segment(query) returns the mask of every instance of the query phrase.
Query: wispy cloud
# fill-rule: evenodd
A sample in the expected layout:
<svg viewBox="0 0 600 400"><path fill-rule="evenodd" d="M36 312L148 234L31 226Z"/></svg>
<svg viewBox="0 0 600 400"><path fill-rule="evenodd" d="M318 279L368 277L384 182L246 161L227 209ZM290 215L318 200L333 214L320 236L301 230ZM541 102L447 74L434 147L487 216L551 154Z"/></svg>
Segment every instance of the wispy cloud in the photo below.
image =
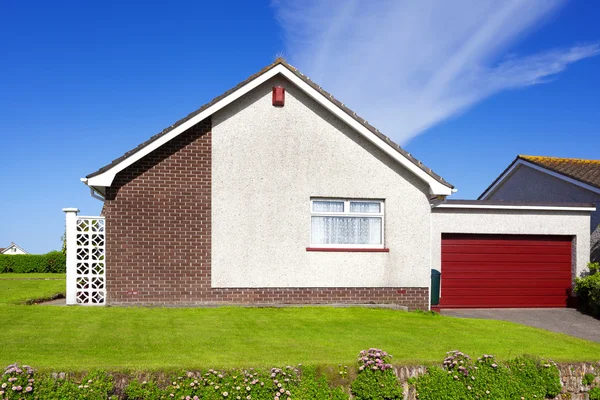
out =
<svg viewBox="0 0 600 400"><path fill-rule="evenodd" d="M330 0L281 0L273 2L283 32L290 60L303 72L397 141L404 143L438 122L457 114L483 99L500 91L547 82L574 62L600 53L600 43L560 49L552 49L529 55L506 57L510 47L560 8L563 0L457 0L449 1L419 0L338 1Z"/></svg>

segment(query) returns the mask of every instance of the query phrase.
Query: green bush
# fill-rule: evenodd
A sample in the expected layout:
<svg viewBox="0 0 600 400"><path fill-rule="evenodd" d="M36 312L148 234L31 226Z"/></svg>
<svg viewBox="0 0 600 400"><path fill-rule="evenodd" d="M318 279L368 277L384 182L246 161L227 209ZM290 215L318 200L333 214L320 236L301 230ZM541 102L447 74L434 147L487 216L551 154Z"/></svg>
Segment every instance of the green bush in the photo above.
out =
<svg viewBox="0 0 600 400"><path fill-rule="evenodd" d="M315 367L308 366L301 369L301 378L297 390L295 390L293 394L295 399L320 399L343 400L350 398L340 387L334 388L330 387L327 377L323 374L318 374Z"/></svg>
<svg viewBox="0 0 600 400"><path fill-rule="evenodd" d="M519 357L509 362L505 365L495 361L494 357L490 355L484 355L474 362L467 356L457 351L449 352L444 364L444 368L434 367L428 369L428 373L413 381L420 400L449 399L535 399L552 398L560 394L561 384L558 369L555 365L532 357Z"/></svg>
<svg viewBox="0 0 600 400"><path fill-rule="evenodd" d="M0 254L0 273L66 273L66 255L59 251L53 251L46 254L40 255L10 255Z"/></svg>
<svg viewBox="0 0 600 400"><path fill-rule="evenodd" d="M575 291L579 298L579 306L582 311L598 316L600 315L600 263L589 263L588 267L590 271L590 275L580 278L576 278L575 283Z"/></svg>
<svg viewBox="0 0 600 400"><path fill-rule="evenodd" d="M357 400L403 400L403 390L393 370L380 371L366 370L360 372L352 384L351 387L352 392Z"/></svg>
<svg viewBox="0 0 600 400"><path fill-rule="evenodd" d="M131 380L125 389L124 392L127 398L128 399L149 400L160 399L163 392L161 388L153 381L147 381Z"/></svg>
<svg viewBox="0 0 600 400"><path fill-rule="evenodd" d="M593 388L588 392L589 400L600 400L600 387L597 387Z"/></svg>
<svg viewBox="0 0 600 400"><path fill-rule="evenodd" d="M590 385L593 383L595 379L595 375L591 373L586 373L582 379L582 384L585 385Z"/></svg>

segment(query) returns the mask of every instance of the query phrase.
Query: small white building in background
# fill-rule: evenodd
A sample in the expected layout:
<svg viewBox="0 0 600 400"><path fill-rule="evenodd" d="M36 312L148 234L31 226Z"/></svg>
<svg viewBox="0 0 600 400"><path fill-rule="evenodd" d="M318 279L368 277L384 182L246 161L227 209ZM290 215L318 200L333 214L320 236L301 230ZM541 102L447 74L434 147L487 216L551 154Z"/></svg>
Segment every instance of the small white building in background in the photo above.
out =
<svg viewBox="0 0 600 400"><path fill-rule="evenodd" d="M9 255L29 254L29 253L19 246L12 242L11 245L6 248L0 248L0 254L4 254Z"/></svg>

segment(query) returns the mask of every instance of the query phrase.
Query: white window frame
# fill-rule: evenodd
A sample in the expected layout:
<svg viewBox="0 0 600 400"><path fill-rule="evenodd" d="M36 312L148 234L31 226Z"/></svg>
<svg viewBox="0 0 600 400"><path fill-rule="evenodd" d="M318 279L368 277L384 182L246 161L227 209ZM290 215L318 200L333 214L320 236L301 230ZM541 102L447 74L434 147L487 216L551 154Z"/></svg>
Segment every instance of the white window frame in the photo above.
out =
<svg viewBox="0 0 600 400"><path fill-rule="evenodd" d="M385 249L385 201L382 199L365 199L337 198L311 197L310 202L310 248L338 248L361 249ZM312 216L336 216L359 217L377 217L381 218L381 244L319 244L313 243L312 234ZM316 201L344 202L344 212L319 212L313 211L313 203ZM380 213L366 213L350 212L350 203L357 203L363 202L366 203L372 203L376 202L380 204Z"/></svg>

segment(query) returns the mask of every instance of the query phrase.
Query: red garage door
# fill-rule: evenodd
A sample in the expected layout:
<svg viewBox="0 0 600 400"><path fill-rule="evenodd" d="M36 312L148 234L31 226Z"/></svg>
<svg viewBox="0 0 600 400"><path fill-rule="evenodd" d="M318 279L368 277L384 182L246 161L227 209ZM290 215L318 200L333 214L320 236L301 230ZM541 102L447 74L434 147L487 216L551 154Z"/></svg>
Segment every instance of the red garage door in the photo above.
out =
<svg viewBox="0 0 600 400"><path fill-rule="evenodd" d="M571 248L571 238L562 236L496 235L469 235L443 234L442 245L441 291L440 306L445 308L510 307L566 307L572 281L571 265L572 261Z"/></svg>

